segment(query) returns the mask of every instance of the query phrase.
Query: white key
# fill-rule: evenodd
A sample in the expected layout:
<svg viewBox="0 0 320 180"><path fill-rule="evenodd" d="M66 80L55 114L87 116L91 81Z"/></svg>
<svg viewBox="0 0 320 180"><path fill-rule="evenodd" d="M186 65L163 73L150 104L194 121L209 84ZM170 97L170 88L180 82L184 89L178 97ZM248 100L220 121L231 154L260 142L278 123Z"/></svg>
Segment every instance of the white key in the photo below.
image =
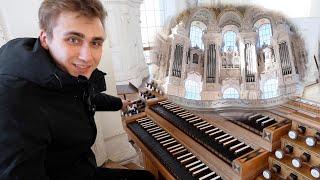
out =
<svg viewBox="0 0 320 180"><path fill-rule="evenodd" d="M222 130L218 130L220 131L213 132L208 135L211 136L212 136L221 132L224 132Z"/></svg>
<svg viewBox="0 0 320 180"><path fill-rule="evenodd" d="M177 144L173 146L167 148L167 150L169 150L182 146L181 144Z"/></svg>
<svg viewBox="0 0 320 180"><path fill-rule="evenodd" d="M187 168L188 168L198 163L202 163L200 162L202 161L198 160L196 161L195 161L185 166Z"/></svg>
<svg viewBox="0 0 320 180"><path fill-rule="evenodd" d="M155 137L154 135L154 138L158 138L166 135L169 133L167 133L164 131L163 130L164 133L156 135Z"/></svg>
<svg viewBox="0 0 320 180"><path fill-rule="evenodd" d="M146 130L150 133L155 132L163 129L158 126L150 129L148 129Z"/></svg>
<svg viewBox="0 0 320 180"><path fill-rule="evenodd" d="M177 115L182 115L189 112L186 111L181 112L177 113Z"/></svg>
<svg viewBox="0 0 320 180"><path fill-rule="evenodd" d="M223 143L223 146L225 146L233 142L237 141L237 139L233 139L227 142Z"/></svg>
<svg viewBox="0 0 320 180"><path fill-rule="evenodd" d="M235 151L235 154L239 153L244 150L249 148L251 146L248 145L246 146L241 148Z"/></svg>
<svg viewBox="0 0 320 180"><path fill-rule="evenodd" d="M140 123L140 125L145 125L146 124L155 123L152 121L148 121Z"/></svg>
<svg viewBox="0 0 320 180"><path fill-rule="evenodd" d="M176 113L183 111L185 110L181 109L178 109L176 110L171 110L171 112Z"/></svg>
<svg viewBox="0 0 320 180"><path fill-rule="evenodd" d="M202 125L200 124L208 123L206 121L203 121L193 124L195 126Z"/></svg>
<svg viewBox="0 0 320 180"><path fill-rule="evenodd" d="M172 106L175 107L171 109L171 111L180 110L184 110L184 109L178 106Z"/></svg>
<svg viewBox="0 0 320 180"><path fill-rule="evenodd" d="M136 121L139 123L143 122L151 119L148 118L143 118Z"/></svg>
<svg viewBox="0 0 320 180"><path fill-rule="evenodd" d="M260 123L258 122L265 120L269 118L268 116L263 116L265 117L259 118L260 119L256 120L256 123Z"/></svg>
<svg viewBox="0 0 320 180"><path fill-rule="evenodd" d="M173 111L171 110L177 107L173 106L164 106L165 108L166 109L170 111Z"/></svg>
<svg viewBox="0 0 320 180"><path fill-rule="evenodd" d="M212 180L216 180L222 177L218 176L217 176L211 179Z"/></svg>
<svg viewBox="0 0 320 180"><path fill-rule="evenodd" d="M215 174L216 173L212 171L211 173L210 171L210 173L203 176L199 178L199 180L203 180Z"/></svg>
<svg viewBox="0 0 320 180"><path fill-rule="evenodd" d="M166 134L168 132L162 131L158 132L151 135L155 137L161 134Z"/></svg>
<svg viewBox="0 0 320 180"><path fill-rule="evenodd" d="M201 129L201 127L208 126L209 124L210 123L206 122L205 123L198 126L196 127L199 128Z"/></svg>
<svg viewBox="0 0 320 180"><path fill-rule="evenodd" d="M171 138L160 142L160 144L163 144L175 139Z"/></svg>
<svg viewBox="0 0 320 180"><path fill-rule="evenodd" d="M196 171L191 174L196 175L203 171L210 168L206 167L208 166L204 167L203 168Z"/></svg>
<svg viewBox="0 0 320 180"><path fill-rule="evenodd" d="M157 125L153 123L151 124L142 126L145 128L146 129L147 129L151 127L157 126Z"/></svg>
<svg viewBox="0 0 320 180"><path fill-rule="evenodd" d="M186 149L182 146L180 146L180 147L169 150L170 153L172 153L179 150L184 149Z"/></svg>
<svg viewBox="0 0 320 180"><path fill-rule="evenodd" d="M191 113L187 111L182 111L184 112L177 113L177 115L182 115L191 114Z"/></svg>
<svg viewBox="0 0 320 180"><path fill-rule="evenodd" d="M224 135L219 136L214 139L217 140L218 140L227 136L228 136L228 134L224 134Z"/></svg>
<svg viewBox="0 0 320 180"><path fill-rule="evenodd" d="M157 140L159 141L160 140L170 137L169 133L168 135L163 136L156 139Z"/></svg>
<svg viewBox="0 0 320 180"><path fill-rule="evenodd" d="M184 149L180 150L171 154L174 156L177 154L181 153L185 151L187 151L187 149Z"/></svg>
<svg viewBox="0 0 320 180"><path fill-rule="evenodd" d="M268 120L262 122L261 125L264 126L264 124L265 124L274 120L274 118L272 118Z"/></svg>
<svg viewBox="0 0 320 180"><path fill-rule="evenodd" d="M233 138L233 136L229 136L229 137L224 138L220 140L219 139L219 143L222 143L228 140Z"/></svg>
<svg viewBox="0 0 320 180"><path fill-rule="evenodd" d="M206 134L210 133L214 131L219 130L219 128L215 128L205 131Z"/></svg>
<svg viewBox="0 0 320 180"><path fill-rule="evenodd" d="M187 121L190 123L195 122L199 120L201 120L201 118L197 118L199 119L193 119L195 120Z"/></svg>
<svg viewBox="0 0 320 180"><path fill-rule="evenodd" d="M184 119L187 121L189 121L200 117L197 116L195 116L190 118Z"/></svg>
<svg viewBox="0 0 320 180"><path fill-rule="evenodd" d="M169 110L173 109L178 107L179 106L169 105L164 105L163 107Z"/></svg>
<svg viewBox="0 0 320 180"><path fill-rule="evenodd" d="M206 129L210 127L214 127L212 125L208 123L210 125L205 126L200 128L200 130L202 130Z"/></svg>
<svg viewBox="0 0 320 180"><path fill-rule="evenodd" d="M164 136L168 134L167 132L163 131L165 133L159 134L160 135L156 136L157 138L160 137Z"/></svg>
<svg viewBox="0 0 320 180"><path fill-rule="evenodd" d="M192 114L187 114L189 115L179 116L184 119L190 117L194 115Z"/></svg>
<svg viewBox="0 0 320 180"><path fill-rule="evenodd" d="M182 117L188 117L192 115L195 115L193 114L188 112L188 113L181 115L179 116Z"/></svg>
<svg viewBox="0 0 320 180"><path fill-rule="evenodd" d="M192 171L199 168L203 166L206 166L204 165L206 164L202 163L189 169L189 171Z"/></svg>
<svg viewBox="0 0 320 180"><path fill-rule="evenodd" d="M231 150L232 150L236 148L242 146L240 145L244 145L244 142L242 142L229 148Z"/></svg>
<svg viewBox="0 0 320 180"><path fill-rule="evenodd" d="M250 115L248 119L250 120L261 115L262 114L255 114L251 116Z"/></svg>
<svg viewBox="0 0 320 180"><path fill-rule="evenodd" d="M178 106L175 107L177 108L172 109L172 111L179 110L184 110L184 109Z"/></svg>
<svg viewBox="0 0 320 180"><path fill-rule="evenodd" d="M180 161L182 163L183 163L196 157L194 155L190 157Z"/></svg>
<svg viewBox="0 0 320 180"><path fill-rule="evenodd" d="M166 103L168 104L164 104L163 107L178 107L172 103Z"/></svg>
<svg viewBox="0 0 320 180"><path fill-rule="evenodd" d="M192 155L192 153L190 151L189 153L182 155L176 158L179 160L188 156Z"/></svg>
<svg viewBox="0 0 320 180"><path fill-rule="evenodd" d="M176 140L171 141L164 144L163 145L164 147L171 144L176 142Z"/></svg>

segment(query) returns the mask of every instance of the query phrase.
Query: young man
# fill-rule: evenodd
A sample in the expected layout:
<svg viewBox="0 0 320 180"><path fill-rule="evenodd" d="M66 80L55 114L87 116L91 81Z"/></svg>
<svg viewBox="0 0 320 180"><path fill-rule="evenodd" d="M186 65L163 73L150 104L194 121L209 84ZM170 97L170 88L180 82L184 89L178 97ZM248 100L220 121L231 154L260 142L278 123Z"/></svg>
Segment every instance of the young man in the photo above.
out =
<svg viewBox="0 0 320 180"><path fill-rule="evenodd" d="M127 106L129 102L102 93L106 88L104 76L106 74L97 69L102 53L102 46L105 39L104 23L106 14L99 0L44 0L39 10L39 16L41 32L39 39L31 38L15 39L9 42L0 49L0 153L0 180L13 179L17 180L42 179L58 180L122 179L153 179L152 175L146 171L117 170L97 168L94 155L90 148L96 139L96 127L94 121L94 114L96 110L108 110L115 111Z"/></svg>

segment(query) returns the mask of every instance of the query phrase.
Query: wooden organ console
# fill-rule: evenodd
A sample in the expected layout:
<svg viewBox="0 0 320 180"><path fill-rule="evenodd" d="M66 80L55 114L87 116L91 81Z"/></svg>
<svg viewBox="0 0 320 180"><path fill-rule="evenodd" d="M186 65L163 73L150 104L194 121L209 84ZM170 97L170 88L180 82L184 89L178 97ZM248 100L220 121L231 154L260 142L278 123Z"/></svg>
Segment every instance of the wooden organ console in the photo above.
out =
<svg viewBox="0 0 320 180"><path fill-rule="evenodd" d="M261 137L261 141L260 141L259 145L266 149L266 150L271 151L275 150L275 148L279 147L280 143L280 138L287 133L290 129L291 125L291 121L288 119L266 111L262 111L264 112L254 112L246 116L241 117L241 118L230 120L229 121L242 127L256 134Z"/></svg>
<svg viewBox="0 0 320 180"><path fill-rule="evenodd" d="M129 116L123 116L123 123L129 137L141 150L145 169L153 173L157 179L211 179L215 180L222 179L242 179L246 180L255 179L320 179L320 144L316 143L320 140L319 124L302 121L292 121L285 117L282 112L277 114L272 111L254 112L240 121L234 122L224 119L228 126L224 127L220 124L213 120L201 115L193 113L175 104L160 94L158 90L149 84L148 91L140 93L141 97L145 100L145 109L136 114ZM267 149L265 145L260 146L260 141L253 143L242 138L241 135L234 133L235 128L236 130L244 133L249 132L256 137L260 137L261 141L268 141L270 145Z"/></svg>
<svg viewBox="0 0 320 180"><path fill-rule="evenodd" d="M273 154L269 158L269 168L264 170L262 174L258 179L285 179L296 180L305 179L309 180L316 179L320 179L320 121L317 121L317 118L312 116L308 113L302 113L302 111L293 110L292 108L288 109L293 102L294 101L289 101L288 104L283 105L281 108L277 109L280 113L287 113L286 116L292 118L292 124L291 129L286 136L281 137L281 147L273 152ZM294 104L297 107L307 107L304 102L295 101Z"/></svg>

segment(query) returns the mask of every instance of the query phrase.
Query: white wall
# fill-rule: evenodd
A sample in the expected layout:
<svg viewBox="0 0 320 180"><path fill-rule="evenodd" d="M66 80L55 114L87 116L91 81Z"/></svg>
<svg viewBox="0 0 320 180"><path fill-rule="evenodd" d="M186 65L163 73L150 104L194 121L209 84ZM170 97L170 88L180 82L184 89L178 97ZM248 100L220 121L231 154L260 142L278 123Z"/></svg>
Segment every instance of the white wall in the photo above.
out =
<svg viewBox="0 0 320 180"><path fill-rule="evenodd" d="M306 64L308 71L306 72L306 76L307 84L316 81L317 78L318 80L319 74L314 60L314 56L315 54L317 58L318 52L318 48L319 44L318 44L320 37L320 18L291 18L290 21L291 21L298 27L298 31L301 35L303 38L305 42L305 47L307 51L308 61L308 63Z"/></svg>
<svg viewBox="0 0 320 180"><path fill-rule="evenodd" d="M18 37L37 37L39 32L37 16L38 11L37 11L40 6L41 1L39 0L30 0L26 1L16 0L0 0L0 7L1 15L3 16L2 18L5 22L6 27L8 31L7 34L9 39L10 39Z"/></svg>

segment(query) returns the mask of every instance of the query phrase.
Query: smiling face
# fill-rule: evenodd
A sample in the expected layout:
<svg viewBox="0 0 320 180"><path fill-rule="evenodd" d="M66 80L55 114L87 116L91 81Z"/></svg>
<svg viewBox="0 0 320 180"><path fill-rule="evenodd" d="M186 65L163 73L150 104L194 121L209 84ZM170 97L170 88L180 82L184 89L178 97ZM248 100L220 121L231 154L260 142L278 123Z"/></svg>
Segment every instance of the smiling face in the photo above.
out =
<svg viewBox="0 0 320 180"><path fill-rule="evenodd" d="M105 34L103 26L99 18L95 17L87 18L89 17L82 16L77 13L73 12L62 12L56 20L52 33L51 39L46 32L42 30L40 34L40 40L43 47L49 51L59 68L73 76L77 77L80 75L87 77L89 79L92 73L97 67L100 61L102 53L102 46L105 38Z"/></svg>

